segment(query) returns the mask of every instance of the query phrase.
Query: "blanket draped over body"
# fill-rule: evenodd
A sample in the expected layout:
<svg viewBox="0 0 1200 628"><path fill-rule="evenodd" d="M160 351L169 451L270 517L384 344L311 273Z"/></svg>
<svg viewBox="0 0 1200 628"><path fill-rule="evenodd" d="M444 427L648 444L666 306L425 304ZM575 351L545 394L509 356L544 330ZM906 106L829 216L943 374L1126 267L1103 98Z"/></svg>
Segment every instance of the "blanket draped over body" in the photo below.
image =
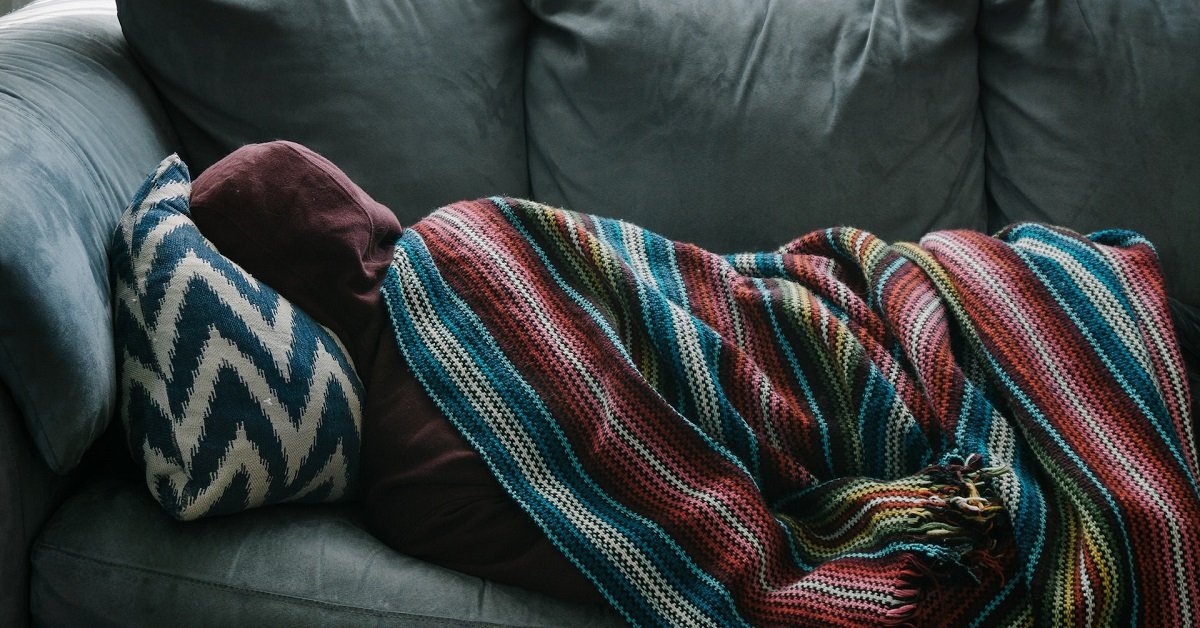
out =
<svg viewBox="0 0 1200 628"><path fill-rule="evenodd" d="M1153 247L1136 233L1109 230L1086 237L1040 224L1018 224L993 237L965 231L934 232L917 243L888 244L866 232L845 227L810 233L773 252L719 256L624 223L512 199L496 198L447 206L405 231L383 289L401 351L431 397L478 451L507 491L626 619L641 625L1122 625L1196 625L1200 618L1200 492L1187 386Z"/></svg>

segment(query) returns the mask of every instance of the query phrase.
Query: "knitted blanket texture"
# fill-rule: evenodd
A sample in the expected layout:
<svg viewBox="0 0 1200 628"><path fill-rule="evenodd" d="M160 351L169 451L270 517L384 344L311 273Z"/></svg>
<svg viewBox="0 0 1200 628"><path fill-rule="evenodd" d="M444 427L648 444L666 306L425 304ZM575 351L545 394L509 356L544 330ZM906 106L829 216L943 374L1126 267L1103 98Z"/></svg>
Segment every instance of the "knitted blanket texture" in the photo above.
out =
<svg viewBox="0 0 1200 628"><path fill-rule="evenodd" d="M1134 232L1108 231L1085 236L1040 224L1016 224L993 237L966 231L936 232L915 243L888 244L861 229L837 228L809 233L772 252L720 256L622 222L511 199L492 198L444 207L403 233L384 290L400 349L429 394L478 451L507 491L629 622L648 625L1197 625L1200 621L1200 491L1187 385L1153 246Z"/></svg>

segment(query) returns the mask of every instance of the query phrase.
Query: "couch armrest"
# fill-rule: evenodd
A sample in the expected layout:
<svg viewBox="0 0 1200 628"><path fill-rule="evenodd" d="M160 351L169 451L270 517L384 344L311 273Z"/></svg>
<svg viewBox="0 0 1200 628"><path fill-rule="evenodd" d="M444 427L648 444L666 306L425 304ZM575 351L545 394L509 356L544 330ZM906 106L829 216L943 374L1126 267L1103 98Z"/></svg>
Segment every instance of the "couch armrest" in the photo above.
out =
<svg viewBox="0 0 1200 628"><path fill-rule="evenodd" d="M175 135L161 104L125 45L111 0L41 0L0 20L0 226L0 375L38 450L50 468L62 474L71 470L111 420L116 391L107 252L119 215L147 174L174 149Z"/></svg>
<svg viewBox="0 0 1200 628"><path fill-rule="evenodd" d="M0 626L25 626L29 619L29 548L42 525L57 506L69 484L69 479L53 473L41 458L29 437L8 391L0 384L0 584Z"/></svg>
<svg viewBox="0 0 1200 628"><path fill-rule="evenodd" d="M0 584L0 626L25 625L28 621L29 545L71 481L64 478L111 421L116 394L107 249L119 215L143 179L177 144L169 119L124 42L112 0L40 0L0 19Z"/></svg>

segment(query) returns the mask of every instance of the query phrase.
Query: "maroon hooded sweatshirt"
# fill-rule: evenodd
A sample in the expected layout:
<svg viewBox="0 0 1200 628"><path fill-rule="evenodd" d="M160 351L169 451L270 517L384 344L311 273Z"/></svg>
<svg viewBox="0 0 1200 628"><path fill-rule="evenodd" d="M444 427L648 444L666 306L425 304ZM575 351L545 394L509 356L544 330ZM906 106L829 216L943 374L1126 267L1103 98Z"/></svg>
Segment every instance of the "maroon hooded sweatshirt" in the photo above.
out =
<svg viewBox="0 0 1200 628"><path fill-rule="evenodd" d="M194 222L220 251L332 331L344 343L365 386L361 457L366 518L371 531L394 549L458 571L575 600L601 601L593 585L562 555L497 482L478 455L429 398L400 355L380 289L402 228L393 213L370 197L331 162L301 145L283 141L244 146L206 170L193 183L191 205Z"/></svg>

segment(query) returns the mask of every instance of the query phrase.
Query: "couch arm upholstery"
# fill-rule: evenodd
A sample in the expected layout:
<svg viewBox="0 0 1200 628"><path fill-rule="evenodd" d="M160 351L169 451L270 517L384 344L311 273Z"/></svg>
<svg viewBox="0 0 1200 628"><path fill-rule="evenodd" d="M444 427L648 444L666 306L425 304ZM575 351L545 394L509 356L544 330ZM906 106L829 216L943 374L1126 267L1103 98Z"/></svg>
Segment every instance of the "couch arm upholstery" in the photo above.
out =
<svg viewBox="0 0 1200 628"><path fill-rule="evenodd" d="M68 483L68 479L54 474L41 459L27 433L11 397L6 389L0 386L0 584L0 626L24 626L28 621L29 589L29 549L37 532L59 502L62 493Z"/></svg>
<svg viewBox="0 0 1200 628"><path fill-rule="evenodd" d="M120 213L144 178L176 143L167 117L124 42L112 3L101 0L42 0L0 19L0 202L0 349L0 374L39 451L51 468L63 474L71 469L110 422L115 396L115 382L107 249Z"/></svg>
<svg viewBox="0 0 1200 628"><path fill-rule="evenodd" d="M116 398L107 259L108 244L120 213L146 174L174 148L174 133L156 95L132 59L122 37L111 0L41 0L0 19L0 584L0 626L20 626L28 622L29 545L70 481L60 476L69 472L110 422Z"/></svg>

